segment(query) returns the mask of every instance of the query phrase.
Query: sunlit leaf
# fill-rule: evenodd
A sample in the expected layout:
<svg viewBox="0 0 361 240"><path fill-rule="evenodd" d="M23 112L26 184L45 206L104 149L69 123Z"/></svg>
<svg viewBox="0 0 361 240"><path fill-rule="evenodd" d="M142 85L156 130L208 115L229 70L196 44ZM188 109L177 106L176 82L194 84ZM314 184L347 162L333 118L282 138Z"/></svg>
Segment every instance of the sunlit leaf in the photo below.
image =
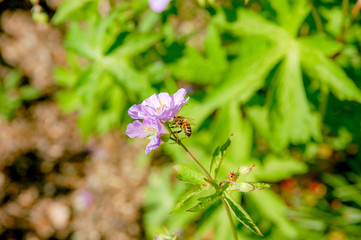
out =
<svg viewBox="0 0 361 240"><path fill-rule="evenodd" d="M361 91L355 84L347 75L338 64L331 60L326 57L322 52L317 49L309 47L305 44L301 44L302 55L301 56L302 61L302 65L306 73L312 78L318 80L322 84L328 87L335 96L341 100L357 101L357 102L361 103Z"/></svg>
<svg viewBox="0 0 361 240"><path fill-rule="evenodd" d="M136 55L141 53L149 48L153 45L160 39L161 35L154 33L135 33L128 36L127 36L122 45L121 45L108 55L111 55L109 56L116 55L117 57L128 58L133 57Z"/></svg>
<svg viewBox="0 0 361 240"><path fill-rule="evenodd" d="M323 34L319 33L314 35L305 37L300 39L301 43L311 48L315 48L320 51L326 56L331 57L337 53L342 50L343 44L339 42L325 34Z"/></svg>
<svg viewBox="0 0 361 240"><path fill-rule="evenodd" d="M251 231L260 236L264 236L263 235L259 229L255 224L249 215L243 208L240 204L235 201L232 196L227 193L225 193L225 200L228 205L232 211L231 211L234 216L244 225L251 230Z"/></svg>
<svg viewBox="0 0 361 240"><path fill-rule="evenodd" d="M268 99L270 128L270 135L269 140L273 139L270 144L277 150L282 149L290 143L294 144L305 143L311 138L317 140L321 140L321 127L316 114L311 112L304 88L300 64L300 56L298 46L295 44L287 53L283 62L279 68L277 73L274 78L272 83L273 87L268 94Z"/></svg>
<svg viewBox="0 0 361 240"><path fill-rule="evenodd" d="M173 213L181 209L185 202L195 196L207 189L207 187L200 185L195 185L195 186L185 191L179 198L176 205L172 211L171 213Z"/></svg>
<svg viewBox="0 0 361 240"><path fill-rule="evenodd" d="M175 165L174 168L176 170L177 174L177 176L176 176L180 181L198 184L206 184L206 182L204 180L204 176L197 171L193 169L187 165L183 164L177 164L179 165Z"/></svg>
<svg viewBox="0 0 361 240"><path fill-rule="evenodd" d="M258 179L266 181L275 182L286 179L296 174L303 174L307 172L308 168L306 164L302 161L296 159L290 156L286 156L280 157L270 154L268 154L263 161L263 164L258 166L252 170L252 174Z"/></svg>
<svg viewBox="0 0 361 240"><path fill-rule="evenodd" d="M255 92L263 86L265 79L269 72L282 57L286 50L285 45L271 45L265 50L259 51L255 51L246 58L241 58L233 61L225 77L225 80L216 88L209 92L201 105L193 104L189 108L193 113L195 118L200 123L213 111L217 108L226 104L231 101L236 101L245 102L251 98Z"/></svg>
<svg viewBox="0 0 361 240"><path fill-rule="evenodd" d="M292 1L284 0L269 0L272 7L277 13L277 19L279 24L288 31L291 35L295 37L298 32L299 28L307 15L310 11L310 4L305 0L296 0Z"/></svg>
<svg viewBox="0 0 361 240"><path fill-rule="evenodd" d="M196 212L209 207L211 205L217 201L221 199L221 194L219 193L215 193L215 194L205 197L200 198L198 199L199 203L196 206L186 211L191 212Z"/></svg>
<svg viewBox="0 0 361 240"><path fill-rule="evenodd" d="M215 179L216 177L225 154L227 151L231 143L233 136L232 134L223 145L217 147L212 156L212 158L210 166L210 173Z"/></svg>
<svg viewBox="0 0 361 240"><path fill-rule="evenodd" d="M70 16L75 12L79 11L81 12L83 7L90 3L96 3L100 0L79 0L75 1L71 0L67 0L67 1L62 2L56 12L52 20L54 24L60 24L67 20L69 16Z"/></svg>

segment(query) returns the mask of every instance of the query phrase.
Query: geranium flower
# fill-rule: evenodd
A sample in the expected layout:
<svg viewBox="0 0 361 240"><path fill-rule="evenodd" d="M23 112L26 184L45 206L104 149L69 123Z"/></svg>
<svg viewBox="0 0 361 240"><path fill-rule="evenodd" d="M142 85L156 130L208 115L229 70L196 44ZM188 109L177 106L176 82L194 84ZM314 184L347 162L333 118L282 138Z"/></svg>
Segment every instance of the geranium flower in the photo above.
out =
<svg viewBox="0 0 361 240"><path fill-rule="evenodd" d="M138 120L137 120L132 123L128 124L127 128L125 133L131 138L151 138L151 140L147 146L145 152L146 155L148 155L150 151L157 149L162 141L160 138L164 133L168 133L168 132L164 125L157 120L155 119L146 119L142 122Z"/></svg>
<svg viewBox="0 0 361 240"><path fill-rule="evenodd" d="M165 10L167 7L170 1L171 0L149 0L149 5L152 10L158 13L159 13Z"/></svg>
<svg viewBox="0 0 361 240"><path fill-rule="evenodd" d="M164 122L167 121L172 120L178 113L182 107L189 99L189 97L185 99L184 98L186 94L186 90L184 88L180 88L175 94L171 95L167 93L154 94L150 97L144 100L142 104L134 105L128 110L128 114L134 119L158 119Z"/></svg>

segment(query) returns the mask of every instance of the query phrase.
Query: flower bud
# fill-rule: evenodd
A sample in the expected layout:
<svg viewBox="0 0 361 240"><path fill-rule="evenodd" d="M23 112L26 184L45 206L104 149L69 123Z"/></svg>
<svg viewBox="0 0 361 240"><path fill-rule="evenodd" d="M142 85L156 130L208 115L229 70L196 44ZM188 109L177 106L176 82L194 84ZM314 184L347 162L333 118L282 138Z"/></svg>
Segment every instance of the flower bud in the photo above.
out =
<svg viewBox="0 0 361 240"><path fill-rule="evenodd" d="M250 192L255 190L255 187L251 184L247 182L240 182L238 185L239 191L244 192Z"/></svg>
<svg viewBox="0 0 361 240"><path fill-rule="evenodd" d="M255 164L254 164L250 166L240 166L237 172L239 176L240 175L243 176L247 176L251 171L254 166L255 168Z"/></svg>
<svg viewBox="0 0 361 240"><path fill-rule="evenodd" d="M170 138L170 134L164 133L166 134L162 134L160 138L163 142L168 142Z"/></svg>

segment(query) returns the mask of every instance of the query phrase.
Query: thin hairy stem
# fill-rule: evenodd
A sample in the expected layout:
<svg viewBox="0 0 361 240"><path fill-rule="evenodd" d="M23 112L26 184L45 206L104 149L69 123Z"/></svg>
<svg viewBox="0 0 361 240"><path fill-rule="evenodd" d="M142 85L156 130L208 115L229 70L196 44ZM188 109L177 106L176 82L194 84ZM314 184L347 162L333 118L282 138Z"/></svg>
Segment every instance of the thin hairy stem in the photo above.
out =
<svg viewBox="0 0 361 240"><path fill-rule="evenodd" d="M230 222L231 226L234 239L234 240L238 240L237 232L233 221L232 218L231 212L227 203L226 204L226 200L223 198L222 197L222 201L225 206L227 212L228 218Z"/></svg>
<svg viewBox="0 0 361 240"><path fill-rule="evenodd" d="M204 172L207 176L209 180L214 181L209 173L202 165L194 156L186 147L178 137L167 124L165 124L168 129L171 133L171 134L175 140L175 142L183 148L187 153L197 164Z"/></svg>

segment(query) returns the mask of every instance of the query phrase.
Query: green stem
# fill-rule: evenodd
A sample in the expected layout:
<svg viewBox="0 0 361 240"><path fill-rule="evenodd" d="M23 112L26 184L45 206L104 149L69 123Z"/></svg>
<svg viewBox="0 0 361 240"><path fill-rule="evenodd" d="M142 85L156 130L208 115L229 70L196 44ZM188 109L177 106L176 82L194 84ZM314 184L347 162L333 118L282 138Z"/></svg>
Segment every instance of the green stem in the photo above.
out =
<svg viewBox="0 0 361 240"><path fill-rule="evenodd" d="M209 173L202 165L194 156L186 147L181 141L178 137L167 124L165 124L168 129L171 133L171 134L174 138L176 140L175 142L183 148L187 153L197 164L204 172L211 181L214 181L210 174Z"/></svg>
<svg viewBox="0 0 361 240"><path fill-rule="evenodd" d="M223 197L222 200L222 201L225 206L227 212L228 218L230 222L231 226L234 239L234 240L238 240L237 232L234 224L232 218L231 212L227 203L226 204L226 199L225 201Z"/></svg>
<svg viewBox="0 0 361 240"><path fill-rule="evenodd" d="M323 27L322 23L321 18L315 6L312 1L313 0L308 0L309 5L310 3L312 13L318 32L322 33L323 31Z"/></svg>
<svg viewBox="0 0 361 240"><path fill-rule="evenodd" d="M319 110L321 118L321 131L323 128L323 123L327 108L329 95L329 90L327 89L323 89L322 91L321 89L321 94L320 105Z"/></svg>
<svg viewBox="0 0 361 240"><path fill-rule="evenodd" d="M337 38L338 41L343 42L346 30L346 19L348 14L349 0L343 0L342 3L342 20L340 32L339 36Z"/></svg>

